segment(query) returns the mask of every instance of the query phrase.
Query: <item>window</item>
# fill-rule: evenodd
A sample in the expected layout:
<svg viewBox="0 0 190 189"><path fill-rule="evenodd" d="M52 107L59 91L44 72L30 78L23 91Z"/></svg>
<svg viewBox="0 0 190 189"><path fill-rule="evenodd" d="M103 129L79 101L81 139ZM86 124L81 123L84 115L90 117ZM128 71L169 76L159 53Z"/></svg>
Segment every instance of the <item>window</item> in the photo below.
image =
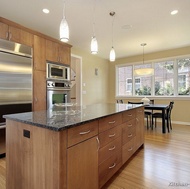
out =
<svg viewBox="0 0 190 189"><path fill-rule="evenodd" d="M116 67L117 79L116 77L117 87L117 96L174 96L185 96L190 95L190 58L183 58L179 59L174 59L163 61L159 61L145 64L137 65L124 65ZM154 76L144 76L140 77L134 76L133 70L140 68L150 68L154 66L154 72L155 70Z"/></svg>
<svg viewBox="0 0 190 189"><path fill-rule="evenodd" d="M179 59L177 60L178 70L178 95L189 95L190 93L190 58L186 58L188 59Z"/></svg>
<svg viewBox="0 0 190 189"><path fill-rule="evenodd" d="M155 63L155 96L170 96L174 95L174 62L172 61L167 61L163 62L159 62Z"/></svg>
<svg viewBox="0 0 190 189"><path fill-rule="evenodd" d="M145 96L151 95L151 90L152 78L151 76L141 77L137 76L139 77L135 77L135 95L144 95L142 96L147 95ZM140 65L136 65L135 64L134 69L145 68L150 68L153 66L150 64L144 64Z"/></svg>

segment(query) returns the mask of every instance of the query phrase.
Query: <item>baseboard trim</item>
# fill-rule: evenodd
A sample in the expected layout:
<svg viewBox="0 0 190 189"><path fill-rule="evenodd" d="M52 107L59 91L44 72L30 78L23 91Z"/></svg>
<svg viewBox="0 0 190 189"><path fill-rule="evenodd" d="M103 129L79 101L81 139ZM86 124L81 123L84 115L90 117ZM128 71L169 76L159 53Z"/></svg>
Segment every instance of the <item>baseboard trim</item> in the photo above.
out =
<svg viewBox="0 0 190 189"><path fill-rule="evenodd" d="M190 126L190 122L186 122L176 121L172 121L172 124L183 125ZM161 119L158 120L156 121L161 123ZM146 119L146 118L145 117L145 119Z"/></svg>

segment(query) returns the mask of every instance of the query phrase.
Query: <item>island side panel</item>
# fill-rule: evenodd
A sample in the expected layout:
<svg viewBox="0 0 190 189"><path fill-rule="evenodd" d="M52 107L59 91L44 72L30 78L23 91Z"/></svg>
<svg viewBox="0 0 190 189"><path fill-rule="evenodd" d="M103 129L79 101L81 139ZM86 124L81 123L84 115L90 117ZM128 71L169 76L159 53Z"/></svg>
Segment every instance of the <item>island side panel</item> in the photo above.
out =
<svg viewBox="0 0 190 189"><path fill-rule="evenodd" d="M64 189L64 186L66 186L66 153L63 146L66 146L66 137L62 138L61 136L65 136L66 131L58 132L38 127L33 126L19 122L14 121L10 120L6 120L6 146L7 150L6 161L7 176L6 183L6 188L11 189L32 189L36 188L45 189ZM30 133L30 138L24 137L23 134L24 130Z"/></svg>

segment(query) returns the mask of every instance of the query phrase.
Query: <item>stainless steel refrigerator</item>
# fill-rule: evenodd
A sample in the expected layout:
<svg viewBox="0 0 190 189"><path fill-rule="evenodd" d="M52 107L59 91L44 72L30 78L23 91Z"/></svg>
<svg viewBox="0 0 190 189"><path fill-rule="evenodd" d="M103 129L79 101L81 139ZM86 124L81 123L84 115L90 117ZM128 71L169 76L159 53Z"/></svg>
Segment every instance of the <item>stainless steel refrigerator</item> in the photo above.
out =
<svg viewBox="0 0 190 189"><path fill-rule="evenodd" d="M5 120L2 116L6 114L11 114L32 111L32 48L30 47L9 41L0 39L0 157L5 156L5 137L6 129Z"/></svg>

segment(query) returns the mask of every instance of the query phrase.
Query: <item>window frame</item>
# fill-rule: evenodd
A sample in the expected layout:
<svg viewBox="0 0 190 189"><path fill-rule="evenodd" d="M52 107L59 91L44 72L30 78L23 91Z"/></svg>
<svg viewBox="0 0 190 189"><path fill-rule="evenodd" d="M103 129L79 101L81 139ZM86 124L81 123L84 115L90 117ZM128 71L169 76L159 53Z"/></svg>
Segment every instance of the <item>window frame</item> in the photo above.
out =
<svg viewBox="0 0 190 189"><path fill-rule="evenodd" d="M115 86L116 86L115 91L115 97L118 98L141 98L146 95L143 95L139 96L135 95L135 90L134 83L135 85L134 77L135 79L134 72L134 67L137 65L141 65L144 63L140 62L133 62L135 63L131 63L119 64L115 65ZM144 64L151 64L152 68L155 68L154 64L159 62L166 61L173 61L174 63L174 95L172 96L164 96L166 95L160 96L156 96L155 93L155 85L154 87L155 82L155 78L154 76L150 76L152 77L151 88L152 88L151 95L149 95L149 97L153 97L157 99L161 98L162 99L172 98L175 99L175 98L180 99L178 98L184 99L188 99L189 101L190 95L179 95L178 92L178 62L176 62L180 59L190 58L190 54L188 55L171 57L159 59L150 60L145 62ZM119 90L118 73L118 69L126 66L132 66L132 95L119 95Z"/></svg>

